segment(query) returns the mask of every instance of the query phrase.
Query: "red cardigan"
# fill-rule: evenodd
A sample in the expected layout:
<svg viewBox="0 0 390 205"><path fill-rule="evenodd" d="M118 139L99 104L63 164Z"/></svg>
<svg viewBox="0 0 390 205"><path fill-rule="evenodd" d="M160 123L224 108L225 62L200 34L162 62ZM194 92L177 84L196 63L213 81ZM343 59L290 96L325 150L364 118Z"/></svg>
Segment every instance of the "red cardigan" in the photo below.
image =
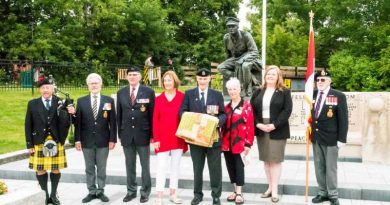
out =
<svg viewBox="0 0 390 205"><path fill-rule="evenodd" d="M176 91L176 94L172 101L168 101L166 97L164 92L159 95L155 100L154 110L153 115L153 142L160 142L160 146L159 151L155 150L155 153L168 151L176 149L183 149L183 153L187 151L188 148L187 145L183 139L176 137L175 133L176 133L180 121L179 116L179 110L182 102L184 98L184 94L180 91Z"/></svg>
<svg viewBox="0 0 390 205"><path fill-rule="evenodd" d="M245 150L244 146L249 147L253 146L254 134L253 111L250 103L246 100L241 100L234 110L231 107L231 102L226 105L225 108L227 119L225 124L222 130L223 135L222 140L222 151L230 151L234 154L239 154Z"/></svg>

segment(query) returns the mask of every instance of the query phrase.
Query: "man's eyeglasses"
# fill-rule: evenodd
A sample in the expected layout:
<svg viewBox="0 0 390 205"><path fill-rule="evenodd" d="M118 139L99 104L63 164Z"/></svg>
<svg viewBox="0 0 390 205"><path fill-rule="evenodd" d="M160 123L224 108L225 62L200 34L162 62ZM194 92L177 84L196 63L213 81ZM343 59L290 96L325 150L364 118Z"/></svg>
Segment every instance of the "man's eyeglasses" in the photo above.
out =
<svg viewBox="0 0 390 205"><path fill-rule="evenodd" d="M317 77L316 82L325 82L327 80L322 78L323 79L318 79Z"/></svg>

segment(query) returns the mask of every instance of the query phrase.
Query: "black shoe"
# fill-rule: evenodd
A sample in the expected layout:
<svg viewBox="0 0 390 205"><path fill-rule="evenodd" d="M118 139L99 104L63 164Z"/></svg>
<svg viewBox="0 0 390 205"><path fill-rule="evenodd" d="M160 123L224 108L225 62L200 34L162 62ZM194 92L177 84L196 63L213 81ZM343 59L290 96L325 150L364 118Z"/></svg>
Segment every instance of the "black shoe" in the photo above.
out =
<svg viewBox="0 0 390 205"><path fill-rule="evenodd" d="M220 199L218 198L213 198L213 205L221 205Z"/></svg>
<svg viewBox="0 0 390 205"><path fill-rule="evenodd" d="M55 195L50 197L51 199L52 204L55 205L60 205L61 204L57 196Z"/></svg>
<svg viewBox="0 0 390 205"><path fill-rule="evenodd" d="M140 203L145 203L145 202L149 201L149 197L147 196L141 196L140 199Z"/></svg>
<svg viewBox="0 0 390 205"><path fill-rule="evenodd" d="M331 198L330 200L330 204L333 205L340 205L338 198Z"/></svg>
<svg viewBox="0 0 390 205"><path fill-rule="evenodd" d="M328 201L329 199L329 198L324 196L318 195L316 197L312 199L312 203L321 203L325 201Z"/></svg>
<svg viewBox="0 0 390 205"><path fill-rule="evenodd" d="M51 198L49 197L47 198L46 199L45 204L48 205L48 204L52 204Z"/></svg>
<svg viewBox="0 0 390 205"><path fill-rule="evenodd" d="M96 195L92 194L88 194L85 198L82 199L82 203L87 203L91 201L96 198Z"/></svg>
<svg viewBox="0 0 390 205"><path fill-rule="evenodd" d="M98 198L103 202L108 202L109 200L109 199L104 193L100 193L95 196Z"/></svg>
<svg viewBox="0 0 390 205"><path fill-rule="evenodd" d="M196 196L192 199L191 204L192 205L198 205L202 200L203 202L203 198L198 196Z"/></svg>
<svg viewBox="0 0 390 205"><path fill-rule="evenodd" d="M123 198L123 202L128 202L135 198L136 198L136 193L132 193L132 194L127 193L125 197Z"/></svg>

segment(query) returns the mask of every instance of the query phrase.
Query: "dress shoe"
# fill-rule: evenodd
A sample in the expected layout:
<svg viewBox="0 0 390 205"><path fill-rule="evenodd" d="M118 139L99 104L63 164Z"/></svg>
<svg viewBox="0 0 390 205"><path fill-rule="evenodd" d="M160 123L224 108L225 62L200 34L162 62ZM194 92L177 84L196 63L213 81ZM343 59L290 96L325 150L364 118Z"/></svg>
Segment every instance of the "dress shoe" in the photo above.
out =
<svg viewBox="0 0 390 205"><path fill-rule="evenodd" d="M267 193L266 192L261 194L261 198L268 198L272 196L272 193L271 192Z"/></svg>
<svg viewBox="0 0 390 205"><path fill-rule="evenodd" d="M55 195L50 197L51 199L52 204L55 205L60 205L61 204L57 196Z"/></svg>
<svg viewBox="0 0 390 205"><path fill-rule="evenodd" d="M312 203L321 203L325 201L328 201L329 199L329 198L324 196L318 195L316 197L312 199Z"/></svg>
<svg viewBox="0 0 390 205"><path fill-rule="evenodd" d="M136 198L136 193L132 193L132 194L127 193L125 197L123 198L123 202L128 202L135 198Z"/></svg>
<svg viewBox="0 0 390 205"><path fill-rule="evenodd" d="M338 198L331 198L330 200L330 204L333 205L340 205Z"/></svg>
<svg viewBox="0 0 390 205"><path fill-rule="evenodd" d="M109 200L109 199L104 193L100 193L95 196L98 198L103 202L108 202Z"/></svg>
<svg viewBox="0 0 390 205"><path fill-rule="evenodd" d="M200 204L201 201L202 203L203 199L204 198L197 196L196 196L192 199L191 204L192 205L196 205Z"/></svg>
<svg viewBox="0 0 390 205"><path fill-rule="evenodd" d="M140 203L144 203L148 201L149 199L149 197L147 196L141 196L140 199Z"/></svg>
<svg viewBox="0 0 390 205"><path fill-rule="evenodd" d="M213 205L221 205L220 199L218 198L213 198Z"/></svg>
<svg viewBox="0 0 390 205"><path fill-rule="evenodd" d="M48 205L48 204L52 204L51 198L49 197L47 198L46 199L45 204Z"/></svg>
<svg viewBox="0 0 390 205"><path fill-rule="evenodd" d="M276 197L271 197L271 201L274 203L280 202L279 201L279 196L274 196Z"/></svg>
<svg viewBox="0 0 390 205"><path fill-rule="evenodd" d="M85 198L82 199L82 203L87 203L91 201L96 198L96 195L92 194L88 194Z"/></svg>

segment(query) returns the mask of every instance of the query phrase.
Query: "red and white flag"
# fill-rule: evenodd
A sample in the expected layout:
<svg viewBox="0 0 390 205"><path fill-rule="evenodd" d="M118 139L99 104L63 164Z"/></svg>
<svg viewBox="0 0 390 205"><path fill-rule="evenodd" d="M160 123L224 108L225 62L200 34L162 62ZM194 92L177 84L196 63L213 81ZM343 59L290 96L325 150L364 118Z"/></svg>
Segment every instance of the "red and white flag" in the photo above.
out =
<svg viewBox="0 0 390 205"><path fill-rule="evenodd" d="M309 42L308 46L307 65L306 75L305 82L305 95L304 93L305 104L304 109L305 107L305 119L307 120L306 127L307 125L306 137L307 143L310 143L311 137L310 139L311 133L311 121L312 123L311 109L313 97L314 78L315 62L315 50L314 35L314 31L313 26L311 20L310 25Z"/></svg>

